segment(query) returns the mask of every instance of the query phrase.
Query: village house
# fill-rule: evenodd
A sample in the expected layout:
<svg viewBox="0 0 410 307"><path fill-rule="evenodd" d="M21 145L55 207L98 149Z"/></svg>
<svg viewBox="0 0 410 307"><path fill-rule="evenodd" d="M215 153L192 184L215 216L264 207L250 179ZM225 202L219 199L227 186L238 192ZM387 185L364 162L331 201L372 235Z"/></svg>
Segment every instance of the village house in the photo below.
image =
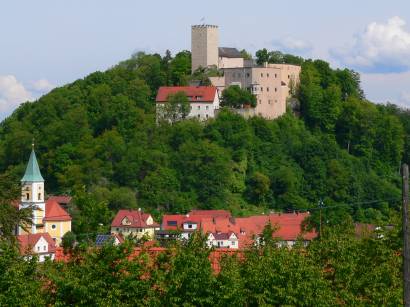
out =
<svg viewBox="0 0 410 307"><path fill-rule="evenodd" d="M219 248L244 248L249 247L258 242L258 239L261 235L266 225L270 223L274 229L273 237L277 239L279 245L291 247L299 240L306 244L317 236L316 231L310 231L304 232L302 229L302 223L309 215L309 213L273 213L266 215L233 218L229 211L225 210L193 210L185 215L163 215L160 235L156 238L167 239L176 239L175 233L178 232L180 239L187 239L191 236L193 232L198 230L207 235L207 245Z"/></svg>
<svg viewBox="0 0 410 307"><path fill-rule="evenodd" d="M155 235L155 230L160 230L160 225L155 222L150 214L144 213L141 209L135 210L125 209L127 210L120 210L117 214L112 222L111 227L111 234L119 234L125 237L132 235L134 237L139 239L144 236L149 239L153 239Z"/></svg>
<svg viewBox="0 0 410 307"><path fill-rule="evenodd" d="M35 153L33 149L30 155L29 161L26 168L25 174L21 180L22 190L21 200L19 204L19 209L28 208L33 208L33 212L32 223L26 227L22 225L17 229L17 233L23 242L32 240L28 237L24 239L22 236L36 234L48 234L58 247L61 243L63 235L71 230L71 217L60 205L55 198L50 198L45 201L45 197L44 180L41 174Z"/></svg>
<svg viewBox="0 0 410 307"><path fill-rule="evenodd" d="M220 232L210 233L208 234L207 243L209 247L224 248L232 248L236 249L239 247L238 238L234 232L230 231L231 232Z"/></svg>
<svg viewBox="0 0 410 307"><path fill-rule="evenodd" d="M216 112L219 108L219 97L216 88L212 86L177 86L173 87L160 87L157 94L156 99L157 120L165 117L165 106L168 101L168 97L179 92L183 92L187 97L190 103L190 111L187 118L196 118L199 120L205 120L216 117Z"/></svg>
<svg viewBox="0 0 410 307"><path fill-rule="evenodd" d="M18 235L17 240L19 244L20 253L28 259L30 259L33 255L37 255L39 262L44 262L48 258L53 261L55 257L56 245L54 241L48 233L37 233L33 234Z"/></svg>

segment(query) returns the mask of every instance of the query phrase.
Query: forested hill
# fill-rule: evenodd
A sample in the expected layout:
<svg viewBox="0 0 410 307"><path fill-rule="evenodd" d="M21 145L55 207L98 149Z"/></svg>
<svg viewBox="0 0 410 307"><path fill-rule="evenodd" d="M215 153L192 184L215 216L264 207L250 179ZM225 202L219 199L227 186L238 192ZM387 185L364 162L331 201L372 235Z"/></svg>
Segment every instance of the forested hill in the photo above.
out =
<svg viewBox="0 0 410 307"><path fill-rule="evenodd" d="M0 127L0 173L19 182L29 155L33 138L48 193L70 193L88 201L86 205L78 203L78 209L88 216L95 212L94 222L108 224L112 214L120 208L141 207L152 212L185 212L191 208L229 208L237 215L270 210L298 210L316 207L321 198L326 207L335 207L325 211L329 223L336 223L347 214L359 221L386 221L399 204L400 194L399 166L401 162L409 162L408 152L410 127L410 115L392 105L385 106L372 104L364 99L358 75L350 70L332 70L325 61L302 61L301 85L296 94L300 104L300 119L290 113L277 120L270 121L259 118L245 119L228 111L222 111L217 119L202 123L190 119L173 125L164 124L156 125L154 98L159 85L186 85L190 78L190 53L185 51L173 57L168 52L164 57L140 53L104 72L95 72L85 78L54 90L37 101L21 105ZM206 79L206 72L200 71L193 78Z"/></svg>

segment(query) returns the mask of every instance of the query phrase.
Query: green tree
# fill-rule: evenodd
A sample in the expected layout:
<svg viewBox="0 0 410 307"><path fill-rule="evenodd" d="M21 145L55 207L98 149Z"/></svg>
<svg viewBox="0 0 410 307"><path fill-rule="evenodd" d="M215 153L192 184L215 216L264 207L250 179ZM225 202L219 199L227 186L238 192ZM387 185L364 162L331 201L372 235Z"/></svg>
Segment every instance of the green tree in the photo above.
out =
<svg viewBox="0 0 410 307"><path fill-rule="evenodd" d="M167 101L164 105L161 111L164 119L173 123L177 122L181 119L185 119L188 115L190 111L190 103L185 93L181 91L174 94L170 94L167 99Z"/></svg>
<svg viewBox="0 0 410 307"><path fill-rule="evenodd" d="M256 97L248 91L246 90L241 89L238 85L233 85L223 90L222 94L222 98L221 105L236 108L242 108L247 105L252 107L256 107Z"/></svg>

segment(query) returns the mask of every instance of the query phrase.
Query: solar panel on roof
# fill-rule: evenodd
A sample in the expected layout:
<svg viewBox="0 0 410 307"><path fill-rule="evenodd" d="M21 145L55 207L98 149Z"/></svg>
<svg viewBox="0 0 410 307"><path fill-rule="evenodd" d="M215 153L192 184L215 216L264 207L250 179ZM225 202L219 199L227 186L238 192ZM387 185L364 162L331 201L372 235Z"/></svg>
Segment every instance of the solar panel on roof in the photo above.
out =
<svg viewBox="0 0 410 307"><path fill-rule="evenodd" d="M109 235L97 235L96 240L96 245L99 246L103 245L111 236Z"/></svg>

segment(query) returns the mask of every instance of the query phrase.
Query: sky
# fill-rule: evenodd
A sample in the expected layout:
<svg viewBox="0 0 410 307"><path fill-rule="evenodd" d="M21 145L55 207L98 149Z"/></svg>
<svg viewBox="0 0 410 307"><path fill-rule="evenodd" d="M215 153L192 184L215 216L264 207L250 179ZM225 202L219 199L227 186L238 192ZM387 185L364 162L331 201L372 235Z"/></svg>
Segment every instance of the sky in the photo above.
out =
<svg viewBox="0 0 410 307"><path fill-rule="evenodd" d="M269 1L265 0L244 1L240 0L209 0L205 1L185 0L172 1L100 0L0 0L0 120L9 115L21 103L28 100L32 101L56 87L72 82L97 70L103 71L127 58L136 51L157 52L162 54L169 48L173 53L190 48L190 26L199 23L215 24L219 26L221 46L244 48L253 53L258 49L279 50L309 58L319 58L327 61L335 68L349 68L360 72L364 89L367 99L380 103L391 102L410 109L410 0L348 0L340 1L318 0Z"/></svg>

